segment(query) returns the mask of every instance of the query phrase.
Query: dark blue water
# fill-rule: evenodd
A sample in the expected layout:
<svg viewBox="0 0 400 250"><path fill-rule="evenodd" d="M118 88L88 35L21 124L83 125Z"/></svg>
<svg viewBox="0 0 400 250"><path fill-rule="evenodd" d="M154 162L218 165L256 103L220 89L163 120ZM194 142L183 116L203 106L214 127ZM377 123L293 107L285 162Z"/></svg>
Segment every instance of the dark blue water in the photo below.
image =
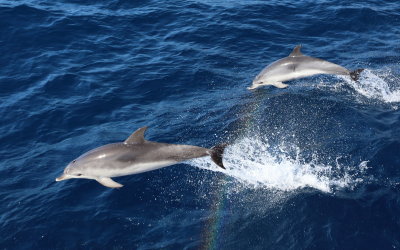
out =
<svg viewBox="0 0 400 250"><path fill-rule="evenodd" d="M376 249L395 249L400 247L400 4L396 1L210 1L206 0L194 1L44 1L0 1L0 249ZM91 180L53 181L69 162L88 150L109 143L125 140L133 131L142 126L150 126L145 137L150 140L207 147L226 141L230 143L224 159L227 170L218 169L208 157L141 174L115 178L125 186L119 190L106 188ZM289 54L296 44L303 44L303 53L328 60L351 69L366 68L357 84L345 77L317 76L291 81L288 89L261 88L251 93L246 88L265 65Z"/></svg>

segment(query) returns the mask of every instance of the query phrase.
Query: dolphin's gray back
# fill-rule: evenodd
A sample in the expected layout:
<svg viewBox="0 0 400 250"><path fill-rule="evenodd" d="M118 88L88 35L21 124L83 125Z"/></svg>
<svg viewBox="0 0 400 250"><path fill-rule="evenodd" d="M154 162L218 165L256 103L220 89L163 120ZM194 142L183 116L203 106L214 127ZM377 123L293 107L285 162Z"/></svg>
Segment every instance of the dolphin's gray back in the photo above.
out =
<svg viewBox="0 0 400 250"><path fill-rule="evenodd" d="M104 176L108 176L110 177L143 172L174 164L183 161L208 155L208 149L200 147L188 145L179 145L146 141L144 143L138 144L117 143L105 145L88 152L77 159L76 160L76 167L81 169L82 173L89 175L91 174L88 172L104 172Z"/></svg>
<svg viewBox="0 0 400 250"><path fill-rule="evenodd" d="M351 72L345 68L341 66L331 62L322 59L306 56L301 56L299 57L295 57L293 61L294 61L296 68L295 70L300 70L298 71L305 70L311 68L318 69L327 74L347 75Z"/></svg>
<svg viewBox="0 0 400 250"><path fill-rule="evenodd" d="M173 144L161 143L147 141L140 145L129 144L127 145L121 145L121 147L125 147L123 154L116 160L121 161L130 161L142 163L143 162L166 161L172 161L179 162L208 155L207 151L208 149L200 147L188 145L177 145Z"/></svg>

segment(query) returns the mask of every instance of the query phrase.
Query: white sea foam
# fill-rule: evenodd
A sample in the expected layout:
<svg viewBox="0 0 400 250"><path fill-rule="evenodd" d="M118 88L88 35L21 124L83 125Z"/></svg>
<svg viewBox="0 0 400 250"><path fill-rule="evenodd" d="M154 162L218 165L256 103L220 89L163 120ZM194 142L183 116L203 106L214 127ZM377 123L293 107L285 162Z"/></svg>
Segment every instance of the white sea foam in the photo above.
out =
<svg viewBox="0 0 400 250"><path fill-rule="evenodd" d="M351 188L362 179L352 175L348 168L337 163L333 166L328 165L318 164L316 159L309 162L304 162L298 154L295 158L289 156L284 147L279 147L278 150L272 150L268 144L256 138L252 138L248 137L237 141L228 147L224 155L224 163L226 170L217 167L210 161L208 157L195 159L189 162L191 165L208 170L221 172L233 178L233 180L251 188L265 188L273 190L289 191L307 187L311 187L319 190L323 192L332 192L341 188ZM365 164L363 161L357 168L362 171Z"/></svg>
<svg viewBox="0 0 400 250"><path fill-rule="evenodd" d="M395 76L390 70L382 71L380 72L367 69L361 73L359 81L352 81L347 77L343 77L348 84L358 93L368 98L377 99L387 103L391 103L400 102L400 78Z"/></svg>

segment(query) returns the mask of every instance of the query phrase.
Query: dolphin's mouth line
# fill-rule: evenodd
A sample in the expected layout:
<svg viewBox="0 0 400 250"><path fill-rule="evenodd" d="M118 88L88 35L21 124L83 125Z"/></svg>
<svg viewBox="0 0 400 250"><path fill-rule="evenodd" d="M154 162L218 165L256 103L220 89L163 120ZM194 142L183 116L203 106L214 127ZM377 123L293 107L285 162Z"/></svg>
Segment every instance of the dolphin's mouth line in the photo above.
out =
<svg viewBox="0 0 400 250"><path fill-rule="evenodd" d="M78 175L80 176L76 175L77 176L72 175L62 174L62 175L56 178L55 181L57 181L57 182L69 179L95 179L101 177L101 176L96 177L90 176Z"/></svg>
<svg viewBox="0 0 400 250"><path fill-rule="evenodd" d="M64 180L60 177L58 177L54 180L57 182Z"/></svg>
<svg viewBox="0 0 400 250"><path fill-rule="evenodd" d="M69 179L72 178L66 175L67 174L62 174L62 175L56 178L55 181L59 182L60 181L67 180L65 179Z"/></svg>
<svg viewBox="0 0 400 250"><path fill-rule="evenodd" d="M252 90L264 85L264 82L260 82L262 81L255 83L253 82L251 86L246 88L249 90Z"/></svg>

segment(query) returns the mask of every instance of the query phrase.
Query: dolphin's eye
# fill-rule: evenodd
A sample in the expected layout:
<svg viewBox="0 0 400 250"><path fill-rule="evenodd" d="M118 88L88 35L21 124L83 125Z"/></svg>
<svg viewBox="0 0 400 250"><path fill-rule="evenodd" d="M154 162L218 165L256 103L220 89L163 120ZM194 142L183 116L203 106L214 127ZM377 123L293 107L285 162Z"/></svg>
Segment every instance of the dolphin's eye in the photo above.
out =
<svg viewBox="0 0 400 250"><path fill-rule="evenodd" d="M82 176L82 174L76 174L76 176Z"/></svg>

